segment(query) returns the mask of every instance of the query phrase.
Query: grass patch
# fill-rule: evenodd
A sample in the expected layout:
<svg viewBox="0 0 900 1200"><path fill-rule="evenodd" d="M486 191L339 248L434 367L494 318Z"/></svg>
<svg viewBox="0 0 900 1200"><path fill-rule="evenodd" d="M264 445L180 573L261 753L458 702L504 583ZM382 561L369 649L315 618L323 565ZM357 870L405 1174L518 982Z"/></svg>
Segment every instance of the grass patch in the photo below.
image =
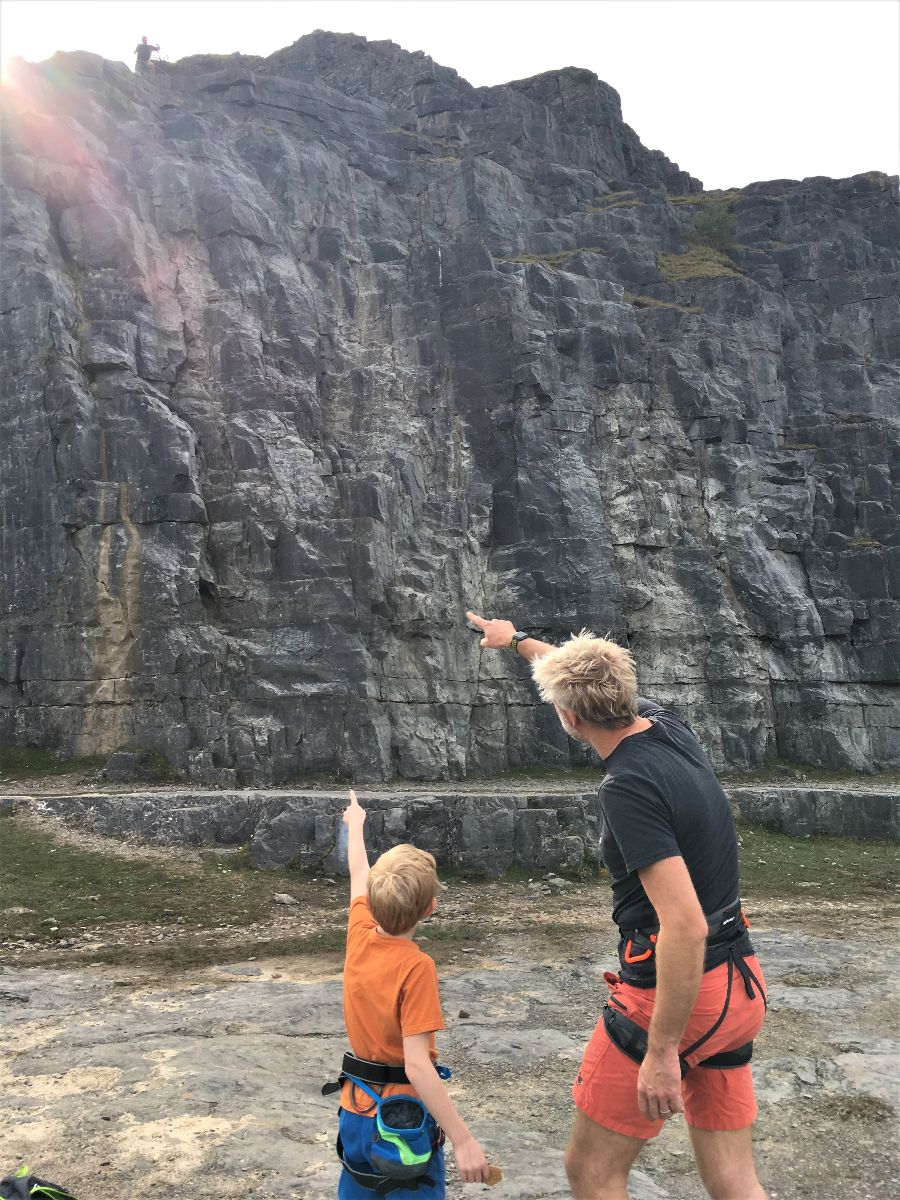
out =
<svg viewBox="0 0 900 1200"><path fill-rule="evenodd" d="M470 943L481 944L484 938L484 928L468 922L450 923L440 917L440 909L438 909L438 917L434 920L424 922L419 928L419 933L431 943L452 944Z"/></svg>
<svg viewBox="0 0 900 1200"><path fill-rule="evenodd" d="M704 278L714 278L730 276L743 277L744 273L737 268L723 252L712 247L698 244L690 247L686 253L676 255L658 254L657 259L657 267L664 280L669 283Z"/></svg>
<svg viewBox="0 0 900 1200"><path fill-rule="evenodd" d="M617 208L629 208L643 205L642 201L627 192L602 198L593 204L587 206L586 211L591 214L607 212Z"/></svg>
<svg viewBox="0 0 900 1200"><path fill-rule="evenodd" d="M879 540L866 537L856 537L849 541L848 546L855 548L879 548L882 544Z"/></svg>
<svg viewBox="0 0 900 1200"><path fill-rule="evenodd" d="M894 1120L896 1115L893 1106L879 1098L866 1093L844 1095L826 1096L821 1098L818 1105L819 1110L835 1121L857 1121L866 1122Z"/></svg>
<svg viewBox="0 0 900 1200"><path fill-rule="evenodd" d="M144 859L130 859L68 845L48 832L38 831L12 816L3 823L4 867L0 874L0 906L6 938L69 938L85 927L95 928L114 924L221 926L225 924L246 925L265 917L271 909L271 894L286 889L281 879L271 887L262 886L260 876L232 872L211 856L198 865L189 862L176 865ZM56 932L40 923L47 918L55 918Z"/></svg>
<svg viewBox="0 0 900 1200"><path fill-rule="evenodd" d="M543 255L524 255L495 259L500 263L528 264L533 263L558 268L575 255L585 253L604 255L606 251L600 246L589 246Z"/></svg>
<svg viewBox="0 0 900 1200"><path fill-rule="evenodd" d="M75 773L84 773L99 770L105 761L105 756L93 756L71 759L63 759L42 748L26 746L27 747L0 747L0 774L18 778L53 776Z"/></svg>
<svg viewBox="0 0 900 1200"><path fill-rule="evenodd" d="M345 919L340 919L333 928L306 935L248 939L226 942L206 942L189 939L147 946L105 946L95 951L88 951L88 961L112 965L138 964L142 966L182 970L261 958L341 953L345 946ZM71 963L72 959L61 954L57 961ZM48 961L42 956L42 964Z"/></svg>
<svg viewBox="0 0 900 1200"><path fill-rule="evenodd" d="M729 206L738 200L746 197L742 191L735 189L728 190L713 190L700 193L683 195L671 195L667 197L669 203L676 206L703 206L712 205Z"/></svg>
<svg viewBox="0 0 900 1200"><path fill-rule="evenodd" d="M849 839L819 836L800 839L788 837L760 827L739 823L742 892L747 895L771 898L803 898L815 900L843 900L882 897L898 890L899 880L897 844L888 842L859 842Z"/></svg>
<svg viewBox="0 0 900 1200"><path fill-rule="evenodd" d="M686 314L694 315L703 313L704 309L694 306L683 306L675 303L659 300L653 297L638 295L634 295L626 293L624 297L625 301L638 308L645 309L649 308L674 310Z"/></svg>

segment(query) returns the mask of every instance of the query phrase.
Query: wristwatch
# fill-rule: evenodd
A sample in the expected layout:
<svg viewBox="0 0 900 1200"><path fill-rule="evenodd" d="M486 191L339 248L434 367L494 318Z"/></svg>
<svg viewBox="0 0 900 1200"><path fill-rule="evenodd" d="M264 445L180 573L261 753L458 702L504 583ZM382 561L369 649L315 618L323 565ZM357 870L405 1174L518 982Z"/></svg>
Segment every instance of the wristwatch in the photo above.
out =
<svg viewBox="0 0 900 1200"><path fill-rule="evenodd" d="M519 643L530 638L532 635L527 634L526 632L517 631L511 636L510 649L517 653L518 651Z"/></svg>

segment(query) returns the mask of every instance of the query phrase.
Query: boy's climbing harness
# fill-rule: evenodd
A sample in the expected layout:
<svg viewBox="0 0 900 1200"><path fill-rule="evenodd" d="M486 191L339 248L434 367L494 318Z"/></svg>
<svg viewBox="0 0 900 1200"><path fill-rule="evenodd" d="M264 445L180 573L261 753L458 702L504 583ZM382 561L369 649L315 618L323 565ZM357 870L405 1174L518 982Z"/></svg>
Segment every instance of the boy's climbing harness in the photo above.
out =
<svg viewBox="0 0 900 1200"><path fill-rule="evenodd" d="M15 1174L6 1176L0 1180L0 1199L5 1200L62 1200L77 1200L74 1196L66 1189L30 1174L28 1166L22 1166Z"/></svg>
<svg viewBox="0 0 900 1200"><path fill-rule="evenodd" d="M408 1094L381 1096L373 1087L409 1083L403 1067L363 1060L349 1053L344 1055L339 1081L326 1083L321 1090L323 1095L333 1094L347 1081L363 1091L372 1101L372 1141L367 1153L374 1172L358 1170L347 1160L340 1135L337 1140L337 1153L346 1171L359 1185L381 1196L402 1188L412 1190L435 1186L427 1171L434 1155L444 1141L444 1134L435 1124L424 1105L418 1098ZM434 1064L440 1078L451 1078L450 1069Z"/></svg>

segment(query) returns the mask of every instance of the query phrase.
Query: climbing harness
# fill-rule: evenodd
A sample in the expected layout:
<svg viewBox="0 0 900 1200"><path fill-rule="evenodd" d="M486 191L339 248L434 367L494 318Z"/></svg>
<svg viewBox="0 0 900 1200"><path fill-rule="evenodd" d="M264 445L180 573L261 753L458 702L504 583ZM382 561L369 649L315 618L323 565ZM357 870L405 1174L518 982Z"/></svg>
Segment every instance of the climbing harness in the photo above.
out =
<svg viewBox="0 0 900 1200"><path fill-rule="evenodd" d="M738 900L707 917L709 930L704 971L708 971L724 962L728 963L725 1000L720 1015L707 1031L679 1055L682 1078L694 1065L714 1069L725 1069L743 1066L752 1060L753 1042L704 1058L694 1064L687 1063L715 1034L725 1021L731 1001L735 970L741 976L748 998L753 999L758 993L767 1009L768 1001L765 991L745 959L754 952L748 933L749 925ZM650 929L636 930L620 930L621 938L619 948L622 981L637 987L654 987L656 982L655 953L659 930L657 926ZM610 997L603 1010L604 1027L613 1043L639 1065L643 1062L648 1046L648 1032L617 1008L615 997Z"/></svg>
<svg viewBox="0 0 900 1200"><path fill-rule="evenodd" d="M381 1196L400 1189L434 1188L435 1182L427 1173L435 1152L444 1144L444 1133L434 1125L426 1107L418 1098L408 1094L394 1094L384 1097L368 1085L381 1088L386 1084L410 1084L404 1068L362 1059L348 1053L343 1058L341 1073L337 1081L329 1082L322 1087L322 1095L330 1095L337 1091L348 1081L365 1093L372 1100L373 1122L369 1158L375 1172L362 1171L347 1162L340 1133L337 1138L336 1152L345 1170L359 1185ZM435 1069L443 1080L452 1077L449 1068L435 1064Z"/></svg>
<svg viewBox="0 0 900 1200"><path fill-rule="evenodd" d="M6 1176L0 1180L0 1199L5 1200L74 1200L74 1196L66 1189L30 1174L28 1166L22 1166L15 1174Z"/></svg>
<svg viewBox="0 0 900 1200"><path fill-rule="evenodd" d="M707 917L708 931L704 967L704 971L709 971L733 956L744 958L753 952L748 933L749 926L738 899ZM640 988L656 987L655 953L659 930L657 925L640 929L620 929L619 953L621 978L625 982Z"/></svg>

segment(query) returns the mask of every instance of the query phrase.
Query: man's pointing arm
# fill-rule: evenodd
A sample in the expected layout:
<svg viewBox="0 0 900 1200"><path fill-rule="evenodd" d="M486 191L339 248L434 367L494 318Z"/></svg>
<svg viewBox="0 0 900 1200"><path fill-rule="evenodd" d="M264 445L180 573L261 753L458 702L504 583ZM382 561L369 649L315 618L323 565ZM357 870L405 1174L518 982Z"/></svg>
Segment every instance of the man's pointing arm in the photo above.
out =
<svg viewBox="0 0 900 1200"><path fill-rule="evenodd" d="M513 649L512 640L517 631L515 625L508 620L496 619L486 619L470 611L466 613L468 620L480 629L483 635L480 642L482 648L506 650ZM516 652L529 662L551 651L555 647L530 636L519 639L515 647Z"/></svg>

